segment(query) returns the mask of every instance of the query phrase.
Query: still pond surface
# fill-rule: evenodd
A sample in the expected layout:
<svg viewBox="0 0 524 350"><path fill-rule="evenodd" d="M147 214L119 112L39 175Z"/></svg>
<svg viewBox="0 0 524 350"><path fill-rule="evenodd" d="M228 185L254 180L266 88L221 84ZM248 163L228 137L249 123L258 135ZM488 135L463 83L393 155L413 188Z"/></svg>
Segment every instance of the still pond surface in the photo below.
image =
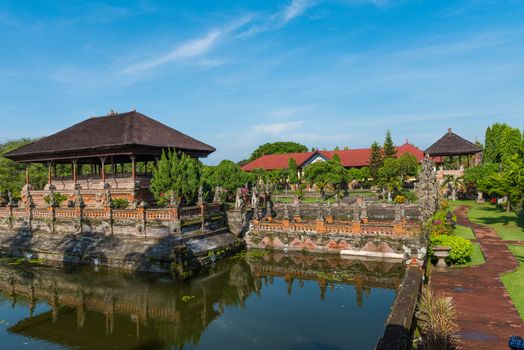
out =
<svg viewBox="0 0 524 350"><path fill-rule="evenodd" d="M59 269L4 259L0 265L0 349L7 349L303 349L373 349L383 332L384 324L404 272L402 265L319 256L248 253L220 263L187 282L175 282L167 276L142 275L91 267Z"/></svg>

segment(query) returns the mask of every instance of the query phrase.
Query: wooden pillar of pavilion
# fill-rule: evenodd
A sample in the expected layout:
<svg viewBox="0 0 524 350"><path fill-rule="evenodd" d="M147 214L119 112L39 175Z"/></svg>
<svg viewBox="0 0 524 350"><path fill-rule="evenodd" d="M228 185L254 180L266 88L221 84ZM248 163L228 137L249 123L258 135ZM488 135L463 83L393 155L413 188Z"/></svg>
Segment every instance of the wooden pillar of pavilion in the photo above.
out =
<svg viewBox="0 0 524 350"><path fill-rule="evenodd" d="M134 156L130 156L132 164L131 173L133 182L134 180L135 182L136 176L136 164L135 159L136 157Z"/></svg>
<svg viewBox="0 0 524 350"><path fill-rule="evenodd" d="M72 175L73 183L77 184L77 161L75 158L72 162Z"/></svg>
<svg viewBox="0 0 524 350"><path fill-rule="evenodd" d="M53 164L52 162L48 162L48 184L51 185L52 183L52 168Z"/></svg>

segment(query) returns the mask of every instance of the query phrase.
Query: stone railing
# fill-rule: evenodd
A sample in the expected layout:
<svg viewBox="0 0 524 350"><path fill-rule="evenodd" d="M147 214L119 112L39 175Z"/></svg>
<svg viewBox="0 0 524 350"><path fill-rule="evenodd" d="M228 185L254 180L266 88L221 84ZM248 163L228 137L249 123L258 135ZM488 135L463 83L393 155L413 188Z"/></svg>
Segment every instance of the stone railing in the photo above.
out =
<svg viewBox="0 0 524 350"><path fill-rule="evenodd" d="M360 235L377 235L400 236L417 236L420 232L420 228L415 224L410 224L404 220L397 222L383 223L385 222L370 222L364 223L348 221L333 221L329 216L326 220L302 221L296 222L288 220L276 220L266 221L252 220L252 229L260 231L275 232L291 232L321 234L337 234Z"/></svg>
<svg viewBox="0 0 524 350"><path fill-rule="evenodd" d="M33 227L46 230L50 233L66 233L71 230L71 221L75 224L75 230L84 230L83 224L90 226L92 232L101 229L102 225L106 225L108 232L103 232L112 234L117 231L122 233L129 232L142 235L147 231L146 226L151 227L157 236L161 236L175 232L182 233L182 225L185 231L205 226L214 219L214 216L223 214L221 206L214 203L189 207L173 208L157 208L115 209L108 206L100 208L74 207L70 208L60 207L28 207L24 208L14 207L0 207L0 230L11 231L21 228ZM183 225L184 221L190 225ZM200 225L203 221L206 225ZM114 228L120 229L114 232ZM38 221L37 225L32 224Z"/></svg>

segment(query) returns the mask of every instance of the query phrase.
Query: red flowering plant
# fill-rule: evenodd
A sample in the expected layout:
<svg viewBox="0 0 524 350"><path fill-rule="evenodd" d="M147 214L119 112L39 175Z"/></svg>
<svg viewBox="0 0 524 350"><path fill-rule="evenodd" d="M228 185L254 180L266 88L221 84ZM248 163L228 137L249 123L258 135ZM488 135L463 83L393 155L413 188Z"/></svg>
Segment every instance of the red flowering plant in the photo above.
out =
<svg viewBox="0 0 524 350"><path fill-rule="evenodd" d="M447 216L448 212L445 210L438 210L428 222L428 231L432 237L443 235L451 235L453 231L452 223L448 222ZM453 216L453 219L456 220L455 216Z"/></svg>

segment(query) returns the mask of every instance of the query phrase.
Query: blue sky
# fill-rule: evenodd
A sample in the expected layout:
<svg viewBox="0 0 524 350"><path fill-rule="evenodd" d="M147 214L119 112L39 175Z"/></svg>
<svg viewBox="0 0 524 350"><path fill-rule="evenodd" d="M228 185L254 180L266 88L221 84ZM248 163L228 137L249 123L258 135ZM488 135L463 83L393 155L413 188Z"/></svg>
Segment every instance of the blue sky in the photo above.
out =
<svg viewBox="0 0 524 350"><path fill-rule="evenodd" d="M133 108L214 146L218 149L206 162L212 165L225 157L236 161L245 158L260 143L292 139L310 147L329 148L347 145L352 148L368 147L374 139L382 141L386 129L391 128L395 142L402 143L406 139L422 148L429 146L449 128L472 140L483 139L484 129L493 122L506 122L516 127L524 127L524 1L398 1L376 0L206 1L89 1L0 1L0 139L45 136L93 115L104 115L111 109L122 112Z"/></svg>

